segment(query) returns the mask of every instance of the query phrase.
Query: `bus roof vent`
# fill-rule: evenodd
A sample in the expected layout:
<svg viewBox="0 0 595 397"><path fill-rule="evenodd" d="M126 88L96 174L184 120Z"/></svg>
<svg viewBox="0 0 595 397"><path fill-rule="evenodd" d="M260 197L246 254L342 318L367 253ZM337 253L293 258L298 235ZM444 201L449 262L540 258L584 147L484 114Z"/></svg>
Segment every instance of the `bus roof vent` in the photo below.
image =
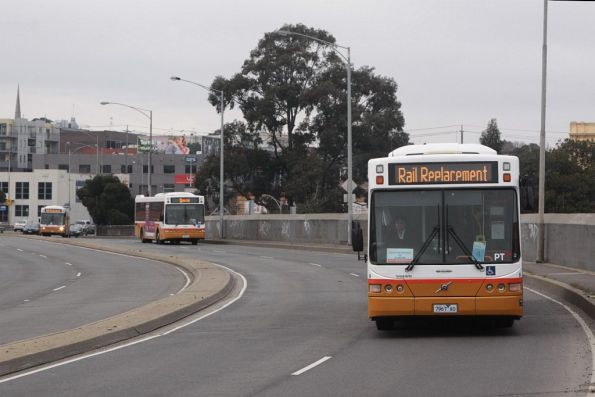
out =
<svg viewBox="0 0 595 397"><path fill-rule="evenodd" d="M486 146L477 144L440 143L431 143L433 144L417 145L409 145L398 148L389 153L389 157L408 156L430 155L441 154L497 154L496 151Z"/></svg>

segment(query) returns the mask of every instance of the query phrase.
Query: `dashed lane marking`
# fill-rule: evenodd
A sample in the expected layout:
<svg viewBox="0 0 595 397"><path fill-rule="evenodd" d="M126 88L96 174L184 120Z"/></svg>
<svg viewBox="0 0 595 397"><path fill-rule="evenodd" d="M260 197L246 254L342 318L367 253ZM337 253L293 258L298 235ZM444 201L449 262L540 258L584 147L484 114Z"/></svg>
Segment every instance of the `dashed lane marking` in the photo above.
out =
<svg viewBox="0 0 595 397"><path fill-rule="evenodd" d="M53 290L53 291L57 291L62 289L66 287L65 285L58 287L54 289Z"/></svg>
<svg viewBox="0 0 595 397"><path fill-rule="evenodd" d="M309 370L314 368L319 365L332 358L331 356L325 356L317 361L295 372L290 375L294 376L298 376L304 373Z"/></svg>
<svg viewBox="0 0 595 397"><path fill-rule="evenodd" d="M319 264L315 263L310 263L310 265L318 267L323 267Z"/></svg>

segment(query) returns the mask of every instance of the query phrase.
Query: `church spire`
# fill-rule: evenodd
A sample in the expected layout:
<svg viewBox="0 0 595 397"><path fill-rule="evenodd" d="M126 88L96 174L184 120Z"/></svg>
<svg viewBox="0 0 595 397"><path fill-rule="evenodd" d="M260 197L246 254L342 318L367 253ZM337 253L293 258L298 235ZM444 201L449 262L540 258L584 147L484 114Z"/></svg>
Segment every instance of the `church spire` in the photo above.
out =
<svg viewBox="0 0 595 397"><path fill-rule="evenodd" d="M17 93L16 105L15 114L15 120L21 118L20 101L20 87L18 84Z"/></svg>

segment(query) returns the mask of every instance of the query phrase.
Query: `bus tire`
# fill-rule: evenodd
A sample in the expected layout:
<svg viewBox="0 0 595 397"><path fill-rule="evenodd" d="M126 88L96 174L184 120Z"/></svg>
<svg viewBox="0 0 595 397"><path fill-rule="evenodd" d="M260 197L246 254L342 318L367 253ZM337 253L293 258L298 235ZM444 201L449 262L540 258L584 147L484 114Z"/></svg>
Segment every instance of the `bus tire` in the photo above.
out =
<svg viewBox="0 0 595 397"><path fill-rule="evenodd" d="M156 232L155 239L156 244L163 244L163 242L164 241L160 240L160 234L159 230Z"/></svg>
<svg viewBox="0 0 595 397"><path fill-rule="evenodd" d="M378 318L375 320L377 329L381 331L385 331L392 330L394 324L393 319L387 318Z"/></svg>
<svg viewBox="0 0 595 397"><path fill-rule="evenodd" d="M144 232L142 228L140 231L140 238L142 243L150 243L150 240L149 239L145 239L144 236Z"/></svg>
<svg viewBox="0 0 595 397"><path fill-rule="evenodd" d="M512 317L501 317L495 319L495 327L498 328L511 328L514 324L514 318Z"/></svg>
<svg viewBox="0 0 595 397"><path fill-rule="evenodd" d="M192 245L197 245L198 243L198 239L192 239L191 242Z"/></svg>

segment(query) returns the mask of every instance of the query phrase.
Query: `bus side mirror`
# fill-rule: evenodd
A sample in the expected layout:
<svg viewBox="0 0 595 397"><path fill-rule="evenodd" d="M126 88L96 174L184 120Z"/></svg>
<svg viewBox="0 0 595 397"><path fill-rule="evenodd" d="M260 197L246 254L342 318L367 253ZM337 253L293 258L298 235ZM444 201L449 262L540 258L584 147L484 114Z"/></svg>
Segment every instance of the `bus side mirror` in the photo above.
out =
<svg viewBox="0 0 595 397"><path fill-rule="evenodd" d="M362 260L367 261L367 254L359 255L363 250L363 232L360 223L356 221L352 221L351 235L352 247L353 251L358 253L358 260Z"/></svg>

